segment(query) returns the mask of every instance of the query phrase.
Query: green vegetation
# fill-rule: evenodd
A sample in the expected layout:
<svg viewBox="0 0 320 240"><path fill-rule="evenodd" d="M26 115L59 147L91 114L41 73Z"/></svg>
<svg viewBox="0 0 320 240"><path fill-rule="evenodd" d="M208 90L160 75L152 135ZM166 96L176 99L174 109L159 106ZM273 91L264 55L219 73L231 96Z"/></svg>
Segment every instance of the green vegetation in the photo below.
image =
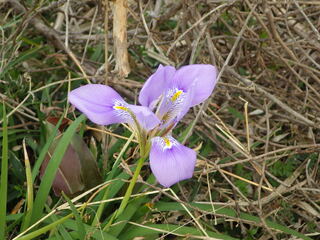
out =
<svg viewBox="0 0 320 240"><path fill-rule="evenodd" d="M119 47L114 42L113 21L120 22L124 19L113 19L113 6L118 1L109 1L108 18L108 46L105 42L105 1L59 1L51 0L33 1L4 0L0 4L0 148L1 153L0 192L0 239L28 240L35 239L98 239L118 240L145 239L318 239L320 235L319 164L320 135L319 126L320 73L319 58L319 4L315 1L290 1L285 4L267 0L265 5L252 1L162 1L158 7L155 1L125 1L128 10L126 23L130 72L127 77L115 70L120 61L115 54ZM167 189L158 184L149 167L149 161L142 161L138 166L139 153L132 132L124 125L96 126L68 103L68 92L89 82L107 84L116 89L130 103L137 103L139 89L160 64L180 66L196 63L212 64L218 67L221 76L212 97L202 106L193 107L172 132L175 138L197 151L197 162L193 178L181 182ZM135 170L142 167L136 184L129 185ZM108 73L104 72L106 51L108 55Z"/></svg>

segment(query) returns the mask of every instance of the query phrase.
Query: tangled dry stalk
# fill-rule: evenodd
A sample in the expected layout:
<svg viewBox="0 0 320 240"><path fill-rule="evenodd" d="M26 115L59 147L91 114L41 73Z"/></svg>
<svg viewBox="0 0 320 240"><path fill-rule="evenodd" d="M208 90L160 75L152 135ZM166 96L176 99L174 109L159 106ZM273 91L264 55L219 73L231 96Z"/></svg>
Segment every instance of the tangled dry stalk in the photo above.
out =
<svg viewBox="0 0 320 240"><path fill-rule="evenodd" d="M206 157L199 155L198 170L195 176L201 184L200 192L194 200L201 202L211 202L223 206L233 206L236 210L254 213L262 219L271 217L294 228L300 232L308 232L308 223L313 222L316 230L320 233L320 189L319 154L320 142L320 2L296 0L284 1L265 0L261 1L249 0L217 0L197 1L185 0L173 1L169 0L149 1L137 0L87 1L60 0L41 6L26 6L18 0L4 0L1 7L11 13L1 12L2 22L16 14L23 14L24 18L18 29L10 38L2 40L4 45L14 42L22 32L36 31L32 34L41 34L56 50L58 60L65 69L70 68L67 63L70 59L72 69L88 80L94 82L106 82L133 101L137 100L135 91L143 85L134 79L146 79L153 70L152 64L157 63L179 66L197 63L207 63L216 65L220 71L218 85L211 99L188 115L184 120L184 124L192 124L189 135L193 132L214 144L216 150L209 153ZM86 52L89 47L93 47L105 42L105 62L95 62L87 58ZM285 166L289 161L294 161L295 168L292 174L285 178L276 177L272 168ZM13 114L21 114L18 109L31 116L30 110L18 102L7 99L5 95L0 95L3 100L16 107ZM283 213L287 205L299 220L294 224ZM241 164L244 171L251 173L250 180L235 172L235 166ZM263 224L265 240L270 236L276 239L276 232ZM243 193L235 183L236 179L246 183L247 194ZM48 22L44 16L49 16L54 9L55 22ZM245 223L236 218L232 220L240 223L242 231L246 231ZM185 196L180 196L182 201L189 198L190 193L185 189ZM31 74L35 69L24 69ZM109 31L107 35L103 34L104 29ZM308 156L303 159L294 156ZM53 69L42 69L49 72ZM212 178L214 174L219 180ZM214 199L210 196L215 192ZM199 213L200 218L206 218Z"/></svg>

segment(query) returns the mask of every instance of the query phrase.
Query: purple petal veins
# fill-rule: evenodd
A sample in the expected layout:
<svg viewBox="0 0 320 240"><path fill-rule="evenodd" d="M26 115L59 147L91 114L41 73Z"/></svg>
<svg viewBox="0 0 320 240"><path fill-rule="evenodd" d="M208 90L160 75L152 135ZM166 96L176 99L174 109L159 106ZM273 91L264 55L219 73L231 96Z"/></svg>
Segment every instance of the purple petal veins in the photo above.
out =
<svg viewBox="0 0 320 240"><path fill-rule="evenodd" d="M196 152L193 150L184 146L172 137L170 135L165 137L156 137L152 139L152 144L150 154L150 166L152 171L159 183L165 187L169 187L174 184L182 180L188 179L192 177L196 161Z"/></svg>

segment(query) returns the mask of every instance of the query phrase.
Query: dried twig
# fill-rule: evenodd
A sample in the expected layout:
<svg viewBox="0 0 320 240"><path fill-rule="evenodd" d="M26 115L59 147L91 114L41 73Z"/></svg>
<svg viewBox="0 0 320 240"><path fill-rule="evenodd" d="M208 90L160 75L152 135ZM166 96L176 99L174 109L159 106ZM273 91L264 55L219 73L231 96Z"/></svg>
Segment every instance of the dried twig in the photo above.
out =
<svg viewBox="0 0 320 240"><path fill-rule="evenodd" d="M113 32L114 48L116 64L115 69L121 78L125 77L129 74L130 70L130 67L128 59L128 54L127 31L127 0L117 0L115 1L114 2L114 11L113 28Z"/></svg>

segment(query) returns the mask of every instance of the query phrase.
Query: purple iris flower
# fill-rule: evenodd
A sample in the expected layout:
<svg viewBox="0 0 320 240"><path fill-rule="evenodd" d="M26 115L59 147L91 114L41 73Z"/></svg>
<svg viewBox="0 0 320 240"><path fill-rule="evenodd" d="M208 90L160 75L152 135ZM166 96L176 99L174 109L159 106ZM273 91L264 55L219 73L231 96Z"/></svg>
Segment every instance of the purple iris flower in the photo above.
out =
<svg viewBox="0 0 320 240"><path fill-rule="evenodd" d="M213 65L196 64L182 67L178 71L173 67L160 65L155 73L151 75L144 85L140 92L139 98L139 102L142 106L133 105L126 103L122 97L112 88L104 85L96 84L89 84L78 88L70 92L68 97L70 102L96 124L105 125L117 123L127 123L135 133L140 145L143 145L144 154L149 154L151 170L160 184L166 187L168 187L182 180L188 179L192 177L196 161L196 152L190 148L186 147L181 144L171 136L171 130L188 111L190 108L204 101L211 95L216 83L217 71Z"/></svg>

